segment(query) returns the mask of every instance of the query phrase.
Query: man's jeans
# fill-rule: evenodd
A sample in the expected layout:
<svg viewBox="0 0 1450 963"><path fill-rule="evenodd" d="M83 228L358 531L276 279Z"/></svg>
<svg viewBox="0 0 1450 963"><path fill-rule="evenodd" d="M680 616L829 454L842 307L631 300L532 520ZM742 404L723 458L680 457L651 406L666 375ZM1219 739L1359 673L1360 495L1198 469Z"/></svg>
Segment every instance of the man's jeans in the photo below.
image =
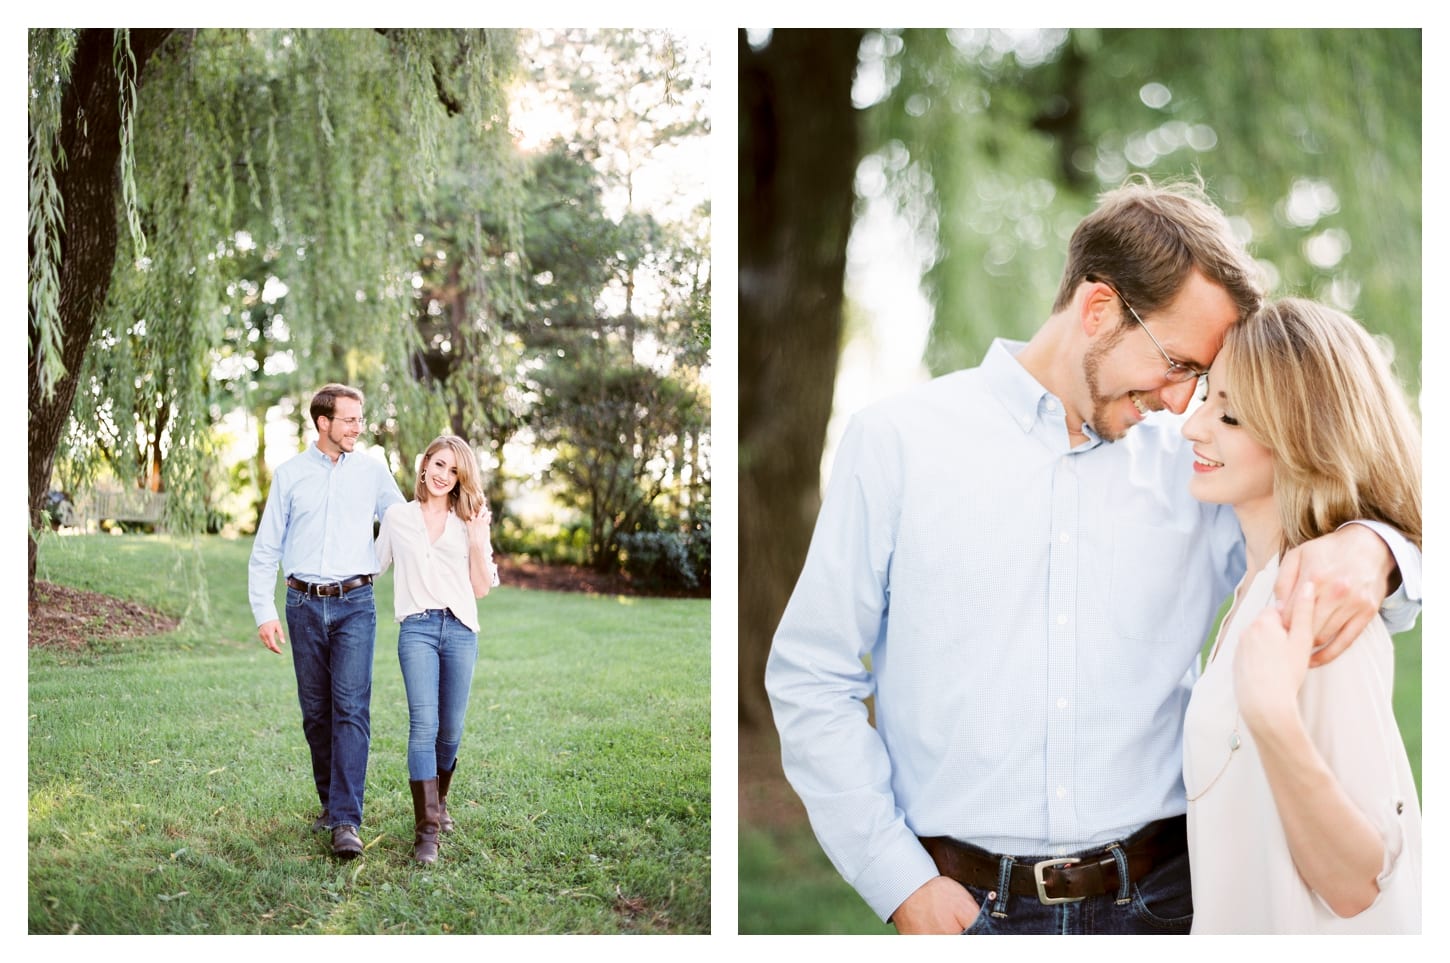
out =
<svg viewBox="0 0 1450 963"><path fill-rule="evenodd" d="M369 584L335 597L315 597L287 587L286 614L305 736L309 745L316 788L330 826L361 825L365 779L370 740L370 703L376 620L373 587Z"/></svg>
<svg viewBox="0 0 1450 963"><path fill-rule="evenodd" d="M1187 851L1150 870L1138 883L1125 885L1120 891L1069 903L1044 905L1035 897L967 887L981 907L978 917L966 931L965 935L1010 934L1188 934L1192 920L1192 904ZM1019 861L1029 863L1049 857L1029 857Z"/></svg>
<svg viewBox="0 0 1450 963"><path fill-rule="evenodd" d="M477 655L477 634L446 609L432 609L405 617L399 627L398 657L404 680L409 708L408 768L410 780L421 781L436 778L440 771L452 771L456 763Z"/></svg>

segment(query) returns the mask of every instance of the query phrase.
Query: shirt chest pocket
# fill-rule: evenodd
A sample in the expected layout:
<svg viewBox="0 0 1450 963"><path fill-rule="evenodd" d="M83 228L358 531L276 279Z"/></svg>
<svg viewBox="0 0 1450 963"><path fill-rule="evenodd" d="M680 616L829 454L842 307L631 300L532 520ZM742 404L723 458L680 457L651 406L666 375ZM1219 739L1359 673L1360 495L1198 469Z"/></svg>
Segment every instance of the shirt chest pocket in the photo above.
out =
<svg viewBox="0 0 1450 963"><path fill-rule="evenodd" d="M1109 622L1125 637L1137 640L1179 641L1186 631L1184 593L1200 575L1190 570L1194 538L1192 534L1167 527L1160 528L1134 524L1120 524L1114 529L1110 564L1106 567L1104 601Z"/></svg>

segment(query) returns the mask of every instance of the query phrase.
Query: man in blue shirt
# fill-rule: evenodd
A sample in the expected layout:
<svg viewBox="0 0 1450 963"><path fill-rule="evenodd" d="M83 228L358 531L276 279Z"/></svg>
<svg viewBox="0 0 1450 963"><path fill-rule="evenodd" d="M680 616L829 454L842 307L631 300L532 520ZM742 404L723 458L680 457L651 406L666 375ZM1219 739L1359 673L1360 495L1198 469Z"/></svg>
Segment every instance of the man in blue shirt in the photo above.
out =
<svg viewBox="0 0 1450 963"><path fill-rule="evenodd" d="M363 852L359 835L370 734L370 701L376 620L372 578L381 569L374 548L374 522L393 504L405 500L384 463L353 452L363 424L361 391L339 384L327 384L315 392L309 410L318 434L317 442L277 468L255 539L249 566L249 597L262 643L278 654L285 641L275 603L275 580L279 562L287 584L286 614L305 735L311 754L314 779L322 810L313 828L331 828L333 852L346 860Z"/></svg>
<svg viewBox="0 0 1450 963"><path fill-rule="evenodd" d="M1202 642L1245 566L1241 535L1231 508L1197 503L1187 492L1193 454L1178 430L1199 376L1209 367L1228 328L1259 306L1257 270L1220 211L1197 189L1135 183L1110 193L1074 233L1053 313L1029 343L995 342L980 367L950 374L858 413L840 443L806 562L775 636L766 674L786 771L829 858L881 918L904 932L1187 932L1192 916L1184 827L1181 729ZM1398 581L1403 584L1382 610L1393 631L1409 626L1418 613L1420 555L1399 533L1353 524L1286 557L1277 596L1286 599L1300 574L1322 587L1316 606L1316 635L1331 657L1356 637Z"/></svg>

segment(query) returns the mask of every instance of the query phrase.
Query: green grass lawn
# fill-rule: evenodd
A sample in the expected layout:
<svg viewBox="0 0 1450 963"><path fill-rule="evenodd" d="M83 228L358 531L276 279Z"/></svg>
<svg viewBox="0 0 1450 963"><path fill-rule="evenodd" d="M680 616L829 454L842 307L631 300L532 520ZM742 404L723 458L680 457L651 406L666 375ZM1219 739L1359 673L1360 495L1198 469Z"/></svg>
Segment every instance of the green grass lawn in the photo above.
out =
<svg viewBox="0 0 1450 963"><path fill-rule="evenodd" d="M317 809L289 654L274 655L258 642L245 594L249 543L210 537L196 541L154 536L47 537L42 545L37 578L140 601L184 618L179 630L163 636L96 643L81 652L32 651L29 656L29 931L33 933L706 933L710 925L709 601L600 597L500 588L480 603L482 630L468 719L449 803L459 830L443 837L441 861L428 869L411 863L412 811L406 771L407 705L397 660L390 574L378 580L379 618L362 857L346 864L331 857L328 835L308 831Z"/></svg>
<svg viewBox="0 0 1450 963"><path fill-rule="evenodd" d="M831 866L804 820L795 826L755 826L742 822L739 828L738 879L738 921L741 934L871 934L894 933L895 929L884 925ZM1421 629L1418 622L1413 629L1395 637L1396 665L1394 705L1417 785L1423 798L1421 769Z"/></svg>
<svg viewBox="0 0 1450 963"><path fill-rule="evenodd" d="M740 827L738 914L741 934L894 935L895 928L881 922L829 862L806 822L790 828Z"/></svg>

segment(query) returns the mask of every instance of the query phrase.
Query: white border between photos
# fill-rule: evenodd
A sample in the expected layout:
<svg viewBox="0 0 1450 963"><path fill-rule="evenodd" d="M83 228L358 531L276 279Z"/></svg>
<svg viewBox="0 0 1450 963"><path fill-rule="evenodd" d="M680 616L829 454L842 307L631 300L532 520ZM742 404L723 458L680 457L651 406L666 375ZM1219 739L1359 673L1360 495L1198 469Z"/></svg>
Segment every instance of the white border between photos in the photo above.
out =
<svg viewBox="0 0 1450 963"><path fill-rule="evenodd" d="M712 693L712 935L639 940L587 936L589 957L603 960L694 956L708 961L733 959L742 952L800 951L802 939L835 962L879 955L881 947L869 939L845 937L763 937L738 935L737 638L738 315L735 298L737 255L736 30L753 23L822 27L820 3L742 3L711 9L652 0L610 8L568 0L523 11L540 15L508 26L581 25L672 26L707 32L712 44L712 276L716 289L712 322L714 518L711 671ZM12 874L0 929L7 939L25 935L27 849L23 832L27 809L24 784L28 670L24 647L12 636L5 752L7 832L1 857ZM1078 22L1087 15L1104 24L1148 26L1305 26L1302 5L1234 1L1206 8L1188 24L1159 4L1136 2L1096 11L1060 2L1014 4L1009 25ZM1353 15L1315 9L1316 26L1424 26L1424 158L1444 157L1447 81L1445 31L1425 25L1421 5L1396 1L1354 8ZM1448 854L1445 817L1435 803L1446 786L1445 705L1428 697L1424 702L1425 864ZM25 168L19 96L5 98L9 200L5 246L13 309L21 309L20 183ZM14 466L0 482L3 545L9 545L3 592L8 611L25 612L18 548L24 537L24 473ZM899 24L940 25L973 18L971 7L911 1L890 6L852 2L832 4L827 15L836 24L872 21L889 12ZM1445 437L1445 397L1439 379L1428 379L1422 399L1426 491L1446 491L1447 474L1437 441ZM228 24L338 24L337 7L268 1L222 11ZM1425 276L1430 281L1450 256L1442 232L1427 229L1450 215L1446 189L1438 179L1425 177L1423 203ZM417 9L369 2L348 5L348 20L390 23L407 14L409 25L446 26L460 19L457 6ZM229 956L258 948L233 938L197 943L198 937L147 938L145 953L162 957ZM1427 591L1422 678L1429 684L1447 677L1446 635L1439 632L1441 591ZM1426 528L1431 532L1425 570L1426 586L1443 589L1446 570L1435 547L1445 527L1445 502L1426 500ZM117 7L86 2L23 16L51 25L116 20ZM134 10L136 24L204 23L218 12L200 15L195 5L167 2ZM1437 874L1426 873L1426 934L1442 935L1450 926L1433 908L1441 905L1447 886ZM1433 318L1424 327L1424 371L1438 371L1447 357L1446 332ZM1156 943L1111 940L1088 943L1088 955L1136 956L1160 951ZM43 952L59 960L90 958L119 944L49 942ZM18 76L26 57L22 30L7 23L3 59ZM408 951L400 945L347 936L355 943L343 951L366 959ZM4 380L12 413L28 410L17 362L10 361L12 375ZM940 940L913 945L913 955L954 960L962 951ZM279 937L265 944L265 952L291 958L316 949L291 942L301 937ZM1190 958L1223 953L1223 944L1189 941L1173 950ZM526 937L499 937L522 944L489 945L484 951L539 952L539 943ZM467 7L468 19L486 17L488 9Z"/></svg>

